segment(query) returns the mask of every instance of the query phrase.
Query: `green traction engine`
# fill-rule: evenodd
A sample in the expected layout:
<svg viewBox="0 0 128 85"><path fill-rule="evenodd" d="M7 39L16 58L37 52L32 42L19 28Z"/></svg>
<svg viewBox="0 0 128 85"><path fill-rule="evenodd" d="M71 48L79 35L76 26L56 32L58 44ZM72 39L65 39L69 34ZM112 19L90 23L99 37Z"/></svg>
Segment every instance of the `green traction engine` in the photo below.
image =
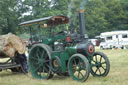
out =
<svg viewBox="0 0 128 85"><path fill-rule="evenodd" d="M30 51L29 56L29 65L30 71L32 75L34 78L43 79L48 79L52 78L54 74L61 76L71 76L73 80L84 81L88 79L90 73L94 76L98 76L98 77L102 76L106 76L109 73L110 65L109 61L107 57L104 53L100 52L95 52L95 50L94 46L85 35L85 27L83 10L80 10L79 13L80 32L79 34L74 32L75 33L65 32L67 31L62 31L54 35L43 39L40 43L36 44L33 45ZM19 25L24 26L34 24L41 24L41 27L46 27L69 23L69 19L67 17L63 16L50 16L52 17L48 17L34 20L24 22ZM45 21L48 21L44 23L41 23Z"/></svg>

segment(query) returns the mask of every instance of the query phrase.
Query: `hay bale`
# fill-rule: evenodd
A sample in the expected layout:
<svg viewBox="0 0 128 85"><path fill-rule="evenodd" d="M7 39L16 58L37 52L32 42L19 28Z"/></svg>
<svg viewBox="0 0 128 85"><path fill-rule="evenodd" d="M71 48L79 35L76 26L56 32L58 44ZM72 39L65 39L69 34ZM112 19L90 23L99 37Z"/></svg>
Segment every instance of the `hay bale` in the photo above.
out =
<svg viewBox="0 0 128 85"><path fill-rule="evenodd" d="M4 56L13 57L14 56L16 51L20 54L23 54L25 52L26 46L23 40L17 36L11 33L9 33L5 35L0 35L0 56Z"/></svg>

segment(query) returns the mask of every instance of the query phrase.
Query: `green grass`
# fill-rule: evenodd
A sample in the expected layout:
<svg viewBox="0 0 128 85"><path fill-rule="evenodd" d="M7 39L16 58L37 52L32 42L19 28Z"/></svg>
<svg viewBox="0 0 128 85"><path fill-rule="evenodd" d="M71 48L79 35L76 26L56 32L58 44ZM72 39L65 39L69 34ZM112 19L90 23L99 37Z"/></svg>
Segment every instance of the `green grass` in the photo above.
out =
<svg viewBox="0 0 128 85"><path fill-rule="evenodd" d="M0 72L0 85L128 85L128 50L103 50L95 49L98 51L104 52L108 57L110 61L110 71L108 75L109 76L103 77L93 77L91 74L87 81L83 82L83 83L72 80L72 78L71 77L55 76L51 79L47 80L38 80L33 78L30 73L28 75L20 74L13 73L4 71Z"/></svg>

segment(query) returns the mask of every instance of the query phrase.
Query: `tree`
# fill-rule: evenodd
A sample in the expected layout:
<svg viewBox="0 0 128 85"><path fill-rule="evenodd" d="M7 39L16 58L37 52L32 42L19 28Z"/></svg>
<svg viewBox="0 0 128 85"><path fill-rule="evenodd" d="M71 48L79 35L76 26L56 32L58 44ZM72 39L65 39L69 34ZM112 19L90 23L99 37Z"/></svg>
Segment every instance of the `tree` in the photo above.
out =
<svg viewBox="0 0 128 85"><path fill-rule="evenodd" d="M6 34L10 32L15 33L16 33L16 31L18 28L18 18L21 16L18 16L18 8L17 8L19 1L22 1L20 0L2 0L4 1L0 1L0 12L1 10L0 14L1 18L0 16L0 26L2 33L2 34Z"/></svg>
<svg viewBox="0 0 128 85"><path fill-rule="evenodd" d="M85 20L86 24L85 22L87 30L87 35L88 33L89 37L95 37L95 36L100 34L102 32L107 31L108 25L109 24L105 18L105 11L108 10L105 6L103 2L101 1L103 0L92 0L88 2L85 9Z"/></svg>
<svg viewBox="0 0 128 85"><path fill-rule="evenodd" d="M10 32L18 34L25 31L18 30L18 24L21 22L39 18L50 16L60 15L64 15L69 17L71 22L69 28L74 28L75 30L79 30L79 24L78 13L77 13L80 8L85 9L85 18L86 32L89 36L90 37L94 37L98 35L102 32L118 30L127 30L128 24L127 20L128 16L128 1L126 0L86 0L89 2L87 2L84 0L2 0L4 1L0 1L0 33L4 33L3 34ZM25 17L24 13L28 13L31 15L26 15ZM37 26L35 29L34 27L35 31L38 26ZM20 31L22 32L19 32Z"/></svg>
<svg viewBox="0 0 128 85"><path fill-rule="evenodd" d="M128 30L128 1L126 0L121 0L120 2L122 7L123 13L122 12L123 16L121 19L121 23L120 28L123 30Z"/></svg>
<svg viewBox="0 0 128 85"><path fill-rule="evenodd" d="M95 37L95 36L100 34L101 32L112 31L119 30L123 30L127 29L126 26L127 26L126 21L127 17L126 15L126 11L123 10L126 9L122 7L125 5L123 5L124 3L121 4L120 2L122 1L119 0L91 0L87 3L85 14L85 19L86 23L87 31L90 37ZM127 2L126 0L125 4Z"/></svg>
<svg viewBox="0 0 128 85"><path fill-rule="evenodd" d="M15 16L14 7L16 3L15 4L15 0L4 0L6 1L1 1L0 3L0 7L1 13L0 14L1 18L0 22L1 26L0 26L2 30L3 33L14 32L15 27L16 17L13 16Z"/></svg>

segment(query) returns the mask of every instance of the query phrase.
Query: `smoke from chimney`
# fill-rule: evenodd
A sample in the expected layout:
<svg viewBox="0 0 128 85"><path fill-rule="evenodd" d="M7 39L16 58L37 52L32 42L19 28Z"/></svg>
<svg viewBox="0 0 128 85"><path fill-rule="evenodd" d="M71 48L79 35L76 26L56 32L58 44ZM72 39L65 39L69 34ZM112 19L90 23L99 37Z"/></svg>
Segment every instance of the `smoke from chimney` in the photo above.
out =
<svg viewBox="0 0 128 85"><path fill-rule="evenodd" d="M83 0L80 4L80 9L83 9L84 10L87 2L89 1L87 0Z"/></svg>

